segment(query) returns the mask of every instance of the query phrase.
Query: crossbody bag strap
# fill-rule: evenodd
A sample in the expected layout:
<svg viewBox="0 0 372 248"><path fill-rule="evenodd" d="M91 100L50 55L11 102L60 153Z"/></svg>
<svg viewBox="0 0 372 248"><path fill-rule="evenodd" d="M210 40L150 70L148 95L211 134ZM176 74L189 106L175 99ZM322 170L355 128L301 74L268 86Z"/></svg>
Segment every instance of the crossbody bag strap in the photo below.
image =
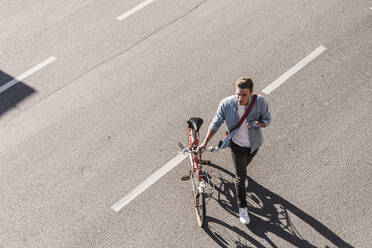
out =
<svg viewBox="0 0 372 248"><path fill-rule="evenodd" d="M257 98L257 94L254 94L250 103L246 111L238 123L234 127L230 132L231 133L226 132L226 135L225 139L220 141L218 145L219 148L222 149L227 147L230 142L230 140L237 130L237 128L239 128L250 112Z"/></svg>
<svg viewBox="0 0 372 248"><path fill-rule="evenodd" d="M251 101L246 111L239 121L233 128L230 132L230 133L234 130L240 127L241 125L248 115L253 107L254 104L257 98L257 94L255 92L255 95L254 93Z"/></svg>

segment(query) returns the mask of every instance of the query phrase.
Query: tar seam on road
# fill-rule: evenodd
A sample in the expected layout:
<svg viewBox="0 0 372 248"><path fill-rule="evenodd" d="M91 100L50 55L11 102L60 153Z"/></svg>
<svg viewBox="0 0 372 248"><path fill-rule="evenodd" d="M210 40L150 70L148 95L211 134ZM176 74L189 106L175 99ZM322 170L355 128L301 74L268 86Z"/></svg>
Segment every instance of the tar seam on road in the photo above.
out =
<svg viewBox="0 0 372 248"><path fill-rule="evenodd" d="M0 93L1 93L18 83L18 82L23 80L34 73L42 69L42 68L55 61L57 59L54 57L50 57L39 64L35 66L29 70L18 76L12 80L0 87Z"/></svg>
<svg viewBox="0 0 372 248"><path fill-rule="evenodd" d="M322 46L320 46L317 48L307 56L291 68L277 79L269 85L262 90L263 93L268 94L269 94L278 87L285 82L285 81L296 73L318 56L326 50L326 48Z"/></svg>
<svg viewBox="0 0 372 248"><path fill-rule="evenodd" d="M155 0L147 0L145 1L121 15L116 18L117 20L121 21L138 11L154 1Z"/></svg>
<svg viewBox="0 0 372 248"><path fill-rule="evenodd" d="M182 153L180 153L155 172L139 185L133 189L123 198L111 206L111 209L116 212L118 212L125 206L139 195L162 177L168 172L174 168L186 158L187 156Z"/></svg>

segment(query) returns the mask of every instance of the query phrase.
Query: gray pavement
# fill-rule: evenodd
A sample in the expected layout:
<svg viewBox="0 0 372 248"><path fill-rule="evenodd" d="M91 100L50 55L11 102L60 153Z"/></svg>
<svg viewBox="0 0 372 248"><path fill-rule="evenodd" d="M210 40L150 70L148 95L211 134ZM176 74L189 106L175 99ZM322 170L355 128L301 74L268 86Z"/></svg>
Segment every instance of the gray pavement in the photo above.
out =
<svg viewBox="0 0 372 248"><path fill-rule="evenodd" d="M372 215L371 209L372 147L371 113L372 109L372 2L364 0L346 1L203 1L157 0L122 22L114 19L142 1L94 1L27 1L1 2L0 29L0 86L51 56L57 57L56 61L0 94L0 222L0 247L342 247L371 247ZM248 192L252 224L245 226L239 223L233 184L233 168L229 150L204 155L214 163L208 170L213 176L215 187L207 205L208 222L205 229L198 228L193 214L189 183L179 181L187 171L189 163L185 160L117 213L111 210L111 206L177 154L177 141L185 141L185 121L192 116L199 116L206 121L201 130L203 137L221 99L234 93L234 83L241 75L253 78L258 93L321 44L328 49L265 98L269 104L273 119L270 127L264 130L265 143L249 168L250 186ZM222 128L211 142L216 144L223 133Z"/></svg>

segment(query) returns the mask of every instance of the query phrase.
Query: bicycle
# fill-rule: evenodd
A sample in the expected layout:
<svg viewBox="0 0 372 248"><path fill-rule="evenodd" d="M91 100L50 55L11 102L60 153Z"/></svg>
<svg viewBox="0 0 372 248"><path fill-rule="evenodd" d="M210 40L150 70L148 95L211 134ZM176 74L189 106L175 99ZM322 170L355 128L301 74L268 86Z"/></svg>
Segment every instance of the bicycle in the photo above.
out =
<svg viewBox="0 0 372 248"><path fill-rule="evenodd" d="M203 227L205 223L206 215L206 200L207 196L206 189L206 185L212 185L214 184L209 182L212 181L209 173L205 173L202 168L202 165L210 165L210 160L201 160L201 153L197 153L196 151L199 144L200 138L199 132L200 128L203 123L203 119L196 117L191 117L187 122L187 148L184 147L180 141L178 144L181 149L183 153L187 153L191 163L191 168L188 176L182 177L182 180L191 180L193 197L193 201L195 210L196 217L199 227ZM205 150L209 151L214 152L219 149L215 147L209 147Z"/></svg>

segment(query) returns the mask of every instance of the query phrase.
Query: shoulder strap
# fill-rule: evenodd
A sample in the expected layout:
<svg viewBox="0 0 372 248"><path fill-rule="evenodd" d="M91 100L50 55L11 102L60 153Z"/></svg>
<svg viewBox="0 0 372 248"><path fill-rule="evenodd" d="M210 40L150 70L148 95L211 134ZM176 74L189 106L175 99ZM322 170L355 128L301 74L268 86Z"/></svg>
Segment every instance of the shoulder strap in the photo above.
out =
<svg viewBox="0 0 372 248"><path fill-rule="evenodd" d="M241 125L248 115L253 107L254 104L257 98L257 94L255 93L254 93L251 101L246 111L239 121L230 132L230 133L234 130L240 127Z"/></svg>

